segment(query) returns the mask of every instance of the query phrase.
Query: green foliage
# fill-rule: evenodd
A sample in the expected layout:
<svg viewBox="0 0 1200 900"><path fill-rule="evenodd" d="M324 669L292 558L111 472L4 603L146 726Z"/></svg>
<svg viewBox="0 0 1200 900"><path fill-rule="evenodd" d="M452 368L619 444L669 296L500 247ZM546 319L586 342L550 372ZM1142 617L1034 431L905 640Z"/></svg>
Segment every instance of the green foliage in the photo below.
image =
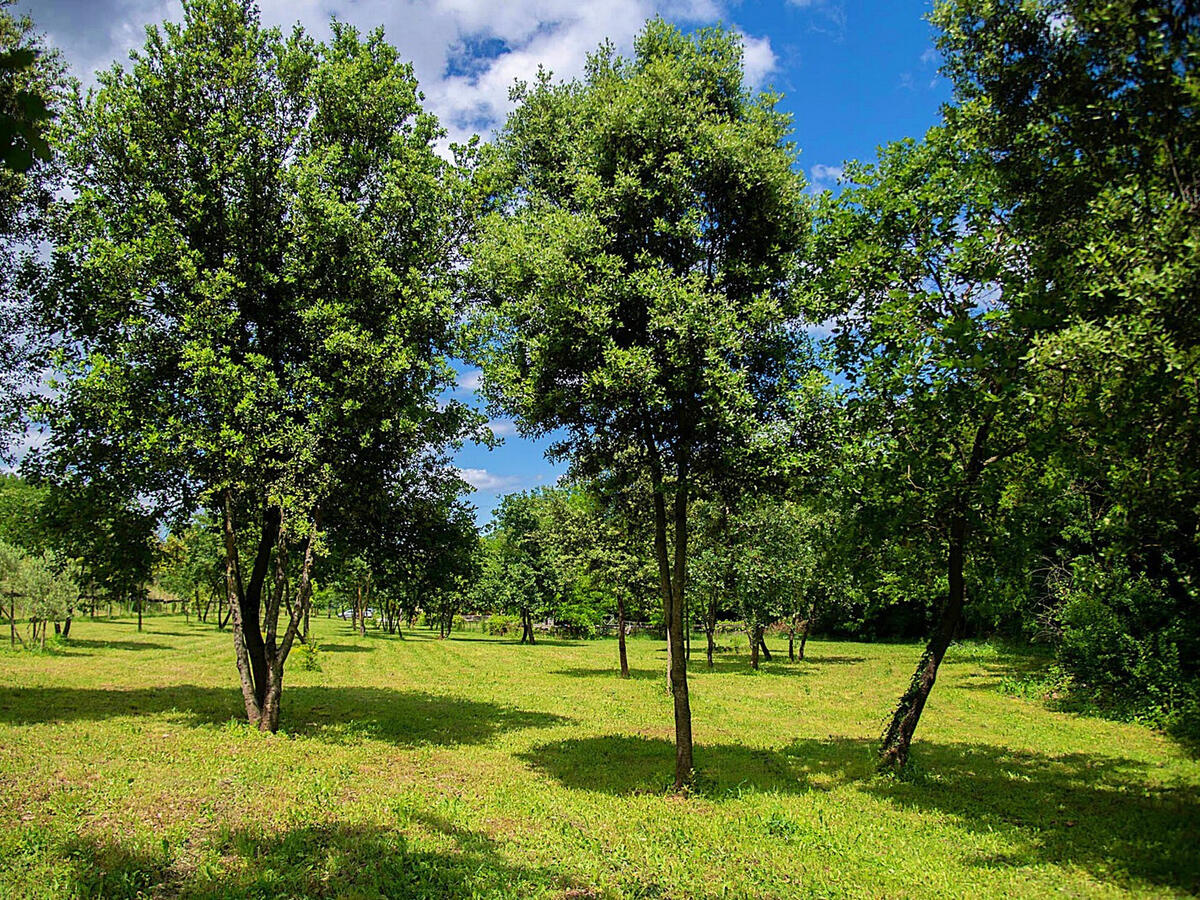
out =
<svg viewBox="0 0 1200 900"><path fill-rule="evenodd" d="M1199 649L1195 630L1176 617L1173 603L1161 584L1154 584L1146 576L1133 574L1124 566L1104 566L1079 559L1056 587L1062 601L1057 614L1060 629L1059 651L1063 666L1082 687L1127 705L1132 704L1165 717L1194 702L1200 687L1191 666L1185 664Z"/></svg>
<svg viewBox="0 0 1200 900"><path fill-rule="evenodd" d="M485 633L492 636L502 636L509 635L519 632L521 627L520 617L513 615L494 613L484 620L483 624Z"/></svg>
<svg viewBox="0 0 1200 900"><path fill-rule="evenodd" d="M319 642L314 637L310 637L296 647L297 665L302 671L320 671L322 666Z"/></svg>
<svg viewBox="0 0 1200 900"><path fill-rule="evenodd" d="M43 262L37 246L46 236L43 217L53 194L53 156L47 138L67 85L66 64L57 53L46 45L27 14L12 15L12 0L0 2L0 460L11 462L12 439L21 437L29 426L29 407L35 396L41 367L45 364L50 335L34 313L33 296L43 288Z"/></svg>

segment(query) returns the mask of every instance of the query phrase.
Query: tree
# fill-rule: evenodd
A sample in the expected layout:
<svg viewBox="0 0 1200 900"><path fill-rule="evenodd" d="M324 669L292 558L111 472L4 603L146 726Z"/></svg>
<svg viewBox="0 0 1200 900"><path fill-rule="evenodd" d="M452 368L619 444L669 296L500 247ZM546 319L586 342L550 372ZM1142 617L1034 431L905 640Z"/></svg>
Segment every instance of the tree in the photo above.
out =
<svg viewBox="0 0 1200 900"><path fill-rule="evenodd" d="M569 459L582 479L614 471L627 483L644 482L668 641L675 724L677 790L692 778L693 754L684 644L684 590L687 577L689 504L698 484L717 482L735 470L767 471L785 464L779 449L794 432L777 424L792 412L804 374L796 349L802 338L788 283L807 220L802 180L793 168L794 148L788 141L789 122L770 94L752 95L743 84L741 47L737 34L714 28L689 36L656 19L639 34L632 59L619 58L608 46L589 57L584 80L554 84L548 74L513 91L517 104L480 174L494 201L469 252L485 395L528 435L555 437L552 456Z"/></svg>
<svg viewBox="0 0 1200 900"><path fill-rule="evenodd" d="M535 644L533 619L545 619L556 605L562 591L560 572L554 565L549 544L550 535L544 530L543 513L547 497L545 491L531 491L505 495L496 509L491 529L490 558L486 574L499 606L519 615L522 627L521 644Z"/></svg>
<svg viewBox="0 0 1200 900"><path fill-rule="evenodd" d="M1127 634L1176 635L1148 654L1162 664L1177 656L1185 678L1200 679L1197 604L1200 579L1200 379L1200 115L1200 11L1194 3L1078 0L955 0L937 4L933 16L956 96L950 119L992 164L998 203L1013 211L1010 228L1019 239L1036 246L1029 280L1040 287L1036 307L1056 325L1032 346L1038 403L1059 408L1060 426L1041 463L1104 507L1082 543L1079 522L1064 523L1058 545L1075 545L1085 577L1076 578L1101 602L1102 595L1165 596L1152 602L1117 604ZM1134 697L1147 695L1146 685L1120 677ZM1110 584L1124 570L1125 588Z"/></svg>
<svg viewBox="0 0 1200 900"><path fill-rule="evenodd" d="M75 100L64 116L61 145L71 193L56 215L55 303L49 314L66 332L57 393L48 406L54 436L45 458L52 476L101 483L138 498L160 520L183 522L199 507L221 522L226 593L232 616L236 660L247 718L265 731L278 728L283 668L310 601L313 565L327 537L352 526L365 498L393 496L394 485L435 466L443 445L464 435L478 420L458 403L438 404L437 395L453 378L445 357L455 315L443 278L456 224L448 186L453 168L434 151L440 128L422 108L412 72L377 30L366 37L335 20L330 44L317 43L297 28L287 37L263 27L251 0L190 0L181 23L151 29L130 67L100 72L98 91ZM251 560L238 549L243 538L252 541Z"/></svg>
<svg viewBox="0 0 1200 900"><path fill-rule="evenodd" d="M834 344L835 360L849 385L845 395L854 433L848 465L856 468L865 502L886 524L888 532L917 534L944 547L945 600L932 636L883 739L882 764L903 767L918 722L943 657L963 617L970 537L990 515L1010 462L1028 446L1031 412L1025 401L1031 375L1025 360L1042 319L1029 313L1028 248L1010 236L1004 211L996 205L988 168L955 131L935 127L920 144L909 140L882 149L878 165L848 167L849 187L836 198L827 194L818 217L813 255L814 285L839 311Z"/></svg>

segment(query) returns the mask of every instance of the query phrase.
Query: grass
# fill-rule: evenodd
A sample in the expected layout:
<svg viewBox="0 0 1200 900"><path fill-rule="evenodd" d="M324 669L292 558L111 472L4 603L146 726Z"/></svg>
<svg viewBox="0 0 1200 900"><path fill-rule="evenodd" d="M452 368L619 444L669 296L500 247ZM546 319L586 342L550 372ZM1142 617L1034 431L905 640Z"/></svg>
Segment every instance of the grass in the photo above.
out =
<svg viewBox="0 0 1200 900"><path fill-rule="evenodd" d="M666 792L674 761L662 645L641 639L630 642L632 680L615 677L616 641L546 641L530 648L468 632L440 642L427 632L358 638L345 623L317 620L319 672L288 666L281 734L263 736L241 725L230 635L167 616L148 619L142 634L127 620L76 622L70 644L50 654L0 652L0 898L14 897L1034 897L1177 896L1200 892L1200 764L1167 738L1145 728L1056 711L1001 689L1038 660L984 645L952 648L918 733L913 765L902 779L873 773L873 742L915 663L919 647L812 641L804 663L777 659L755 675L744 654L723 653L711 674L695 654L691 680L698 787L687 799Z"/></svg>

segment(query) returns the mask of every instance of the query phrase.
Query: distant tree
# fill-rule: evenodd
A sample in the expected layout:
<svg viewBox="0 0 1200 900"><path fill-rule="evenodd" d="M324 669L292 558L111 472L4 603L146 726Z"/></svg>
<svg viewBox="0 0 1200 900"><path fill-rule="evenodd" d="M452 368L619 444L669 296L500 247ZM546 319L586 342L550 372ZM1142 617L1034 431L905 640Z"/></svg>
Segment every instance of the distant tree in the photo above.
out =
<svg viewBox="0 0 1200 900"><path fill-rule="evenodd" d="M226 592L232 616L236 660L247 718L265 731L278 728L284 665L310 603L313 565L329 535L351 527L366 498L393 496L395 484L419 475L443 447L474 428L477 418L460 404L437 399L454 376L444 357L456 317L444 279L457 222L449 188L454 170L434 149L442 132L422 107L414 76L378 30L365 37L335 20L329 44L263 27L251 0L187 0L182 23L153 28L129 67L101 72L97 91L76 99L64 116L61 145L70 193L56 212L54 319L66 333L57 392L47 404L54 435L44 457L50 478L117 485L162 520L185 522L195 509L208 509L222 525ZM243 538L253 541L249 559L240 550Z"/></svg>
<svg viewBox="0 0 1200 900"><path fill-rule="evenodd" d="M743 83L741 43L735 33L711 28L689 37L659 19L646 24L628 60L605 48L589 57L583 81L555 84L548 75L515 90L516 106L480 173L495 202L470 252L484 391L529 436L554 436L552 455L569 459L579 478L615 471L626 483L645 483L669 652L676 735L676 788L682 788L693 775L692 734L684 649L684 598L688 552L688 508L699 483L718 482L730 472L787 467L787 445L799 432L781 423L793 415L806 376L789 279L807 226L806 200L786 117L775 108L777 96L750 93Z"/></svg>

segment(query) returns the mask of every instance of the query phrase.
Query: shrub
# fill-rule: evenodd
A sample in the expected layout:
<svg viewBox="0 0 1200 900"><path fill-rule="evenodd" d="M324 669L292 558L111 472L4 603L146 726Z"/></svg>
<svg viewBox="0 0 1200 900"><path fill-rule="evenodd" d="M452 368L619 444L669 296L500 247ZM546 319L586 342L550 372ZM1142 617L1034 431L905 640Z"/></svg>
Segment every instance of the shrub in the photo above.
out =
<svg viewBox="0 0 1200 900"><path fill-rule="evenodd" d="M296 661L299 668L306 671L321 671L321 665L319 654L319 644L314 638L309 637L306 643L299 643L295 645Z"/></svg>
<svg viewBox="0 0 1200 900"><path fill-rule="evenodd" d="M500 614L493 614L486 619L483 624L485 633L489 635L501 636L519 631L521 627L520 617L516 616Z"/></svg>
<svg viewBox="0 0 1200 900"><path fill-rule="evenodd" d="M1196 704L1200 688L1200 679L1193 663L1198 642L1195 625L1160 584L1121 565L1104 565L1089 559L1078 560L1054 584L1060 603L1057 614L1060 664L1082 689L1105 703L1122 708L1130 714L1166 726Z"/></svg>

